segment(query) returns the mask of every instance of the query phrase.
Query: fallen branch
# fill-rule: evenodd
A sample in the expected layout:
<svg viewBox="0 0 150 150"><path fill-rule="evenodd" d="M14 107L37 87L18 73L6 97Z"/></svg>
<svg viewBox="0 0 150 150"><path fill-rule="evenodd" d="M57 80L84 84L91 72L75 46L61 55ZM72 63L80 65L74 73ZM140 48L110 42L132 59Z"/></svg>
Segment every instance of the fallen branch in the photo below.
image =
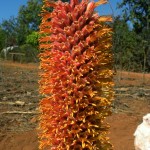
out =
<svg viewBox="0 0 150 150"><path fill-rule="evenodd" d="M119 94L115 94L115 96L129 96L133 97L133 95L129 94L125 94L121 93Z"/></svg>
<svg viewBox="0 0 150 150"><path fill-rule="evenodd" d="M35 103L24 104L26 103L22 101L8 102L9 101L5 102L0 102L0 105L15 105L19 106L30 105L35 105Z"/></svg>
<svg viewBox="0 0 150 150"><path fill-rule="evenodd" d="M30 111L26 112L20 111L7 111L5 112L1 112L0 115L5 114L39 114L39 112L37 111Z"/></svg>

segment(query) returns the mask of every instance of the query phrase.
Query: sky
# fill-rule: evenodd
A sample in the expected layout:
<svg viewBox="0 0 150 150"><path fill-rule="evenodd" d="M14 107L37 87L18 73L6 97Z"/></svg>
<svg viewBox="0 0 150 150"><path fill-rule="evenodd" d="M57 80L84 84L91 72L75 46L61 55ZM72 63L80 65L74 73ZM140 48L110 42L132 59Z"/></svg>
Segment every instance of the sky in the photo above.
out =
<svg viewBox="0 0 150 150"><path fill-rule="evenodd" d="M17 17L18 12L21 5L25 5L26 4L28 0L0 0L1 1L0 4L0 24L3 20L7 20L12 16ZM101 15L105 15L103 14L109 15L113 15L115 16L121 13L121 10L117 10L116 8L118 1L119 3L123 0L109 0L110 3L113 9L113 13L109 4L106 4L102 6L100 6L96 9L99 13Z"/></svg>
<svg viewBox="0 0 150 150"><path fill-rule="evenodd" d="M0 0L0 22L1 24L2 20L6 20L10 18L12 16L16 17L18 13L20 6L26 4L27 2L27 0Z"/></svg>
<svg viewBox="0 0 150 150"><path fill-rule="evenodd" d="M99 15L111 15L116 16L121 14L121 10L119 9L117 9L117 4L122 2L122 0L109 0L109 4L108 2L107 4L98 6L96 9L98 11Z"/></svg>

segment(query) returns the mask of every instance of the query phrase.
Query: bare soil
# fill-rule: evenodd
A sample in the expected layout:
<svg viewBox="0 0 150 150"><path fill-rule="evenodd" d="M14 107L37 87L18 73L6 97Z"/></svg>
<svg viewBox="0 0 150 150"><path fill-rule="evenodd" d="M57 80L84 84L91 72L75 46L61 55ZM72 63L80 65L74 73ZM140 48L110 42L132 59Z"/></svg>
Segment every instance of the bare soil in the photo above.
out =
<svg viewBox="0 0 150 150"><path fill-rule="evenodd" d="M38 123L38 105L40 97L38 90L38 64L22 64L5 61L0 61L0 150L38 150L38 139L36 130ZM115 99L113 103L113 114L105 120L110 124L110 131L109 135L111 143L114 145L114 150L134 150L134 139L133 134L138 124L142 123L142 116L150 112L150 74L146 74L136 73L130 72L118 71L114 79L115 81Z"/></svg>

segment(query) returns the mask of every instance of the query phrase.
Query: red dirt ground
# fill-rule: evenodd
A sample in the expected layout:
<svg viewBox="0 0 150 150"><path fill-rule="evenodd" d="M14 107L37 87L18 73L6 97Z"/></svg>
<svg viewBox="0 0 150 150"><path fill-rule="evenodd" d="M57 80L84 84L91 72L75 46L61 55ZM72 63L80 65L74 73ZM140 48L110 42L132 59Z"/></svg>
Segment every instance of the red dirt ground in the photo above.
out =
<svg viewBox="0 0 150 150"><path fill-rule="evenodd" d="M38 77L38 64L21 64L9 62L0 61L0 124L0 150L38 150L38 141L36 129L37 125L37 114L26 114L8 113L13 111L26 112L32 111L33 112L37 111L38 100L40 97L38 94L38 83L37 85ZM150 112L150 74L146 74L144 75L139 73L117 72L117 75L115 77L115 87L116 95L115 100L113 104L113 115L109 117L105 120L110 124L110 131L109 135L111 143L114 145L114 150L134 150L134 139L133 134L138 124L142 123L142 116ZM16 104L10 106L9 102L13 102L17 101L15 100L24 102L24 105L21 106Z"/></svg>

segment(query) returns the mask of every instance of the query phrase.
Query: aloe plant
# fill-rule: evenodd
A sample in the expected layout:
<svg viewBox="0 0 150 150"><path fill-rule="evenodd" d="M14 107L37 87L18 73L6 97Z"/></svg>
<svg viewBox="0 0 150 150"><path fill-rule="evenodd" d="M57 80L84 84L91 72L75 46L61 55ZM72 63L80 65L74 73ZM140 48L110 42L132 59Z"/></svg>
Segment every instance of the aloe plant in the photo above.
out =
<svg viewBox="0 0 150 150"><path fill-rule="evenodd" d="M71 0L70 3L59 1L55 2L51 2L47 0L44 0L44 4L42 14L42 22L40 26L40 32L41 36L39 40L41 53L40 58L41 78L39 82L40 86L40 92L44 95L40 103L40 119L39 130L40 128L39 139L40 144L39 149L64 150L110 150L112 147L107 136L109 125L105 123L105 118L111 114L111 103L113 99L113 79L112 65L113 63L111 49L111 34L112 30L106 22L111 21L111 18L106 16L99 16L94 10L98 5L105 4L107 0L101 0L97 2L90 2L87 0ZM53 7L53 12L49 11L50 7Z"/></svg>

